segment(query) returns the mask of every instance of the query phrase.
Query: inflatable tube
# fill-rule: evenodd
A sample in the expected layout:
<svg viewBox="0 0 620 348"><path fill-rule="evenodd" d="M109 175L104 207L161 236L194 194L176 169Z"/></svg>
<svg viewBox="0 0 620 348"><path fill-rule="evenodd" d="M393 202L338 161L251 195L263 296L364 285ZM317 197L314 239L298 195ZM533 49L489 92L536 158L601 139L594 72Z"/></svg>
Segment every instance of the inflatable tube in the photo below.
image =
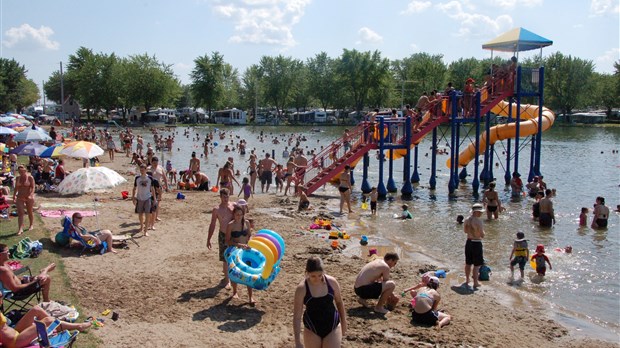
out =
<svg viewBox="0 0 620 348"><path fill-rule="evenodd" d="M274 231L266 229L262 229L257 232L256 236L263 234L269 235L275 238L278 242L280 246L281 250L280 258L284 254L286 249L285 247L285 243L282 237Z"/></svg>
<svg viewBox="0 0 620 348"><path fill-rule="evenodd" d="M269 247L265 244L257 240L253 239L248 242L249 246L254 249L263 254L266 259L266 262L263 268L261 276L264 279L268 279L274 267L275 263L275 259L274 255Z"/></svg>
<svg viewBox="0 0 620 348"><path fill-rule="evenodd" d="M530 136L538 133L538 119L539 111L541 107L537 105L521 105L519 112L521 121L518 125L520 137ZM494 126L490 128L490 133L487 137L486 131L481 135L479 143L479 154L485 153L484 152L488 138L490 144L509 138L515 138L517 124L515 122L507 124ZM471 143L468 147L459 154L458 161L459 167L465 167L475 156L475 143ZM555 120L555 114L549 109L543 106L542 109L542 131L545 131L551 127ZM497 105L492 108L491 112L499 116L508 116L510 103L501 100ZM512 115L517 115L516 103L512 103ZM450 168L450 160L448 159L446 163Z"/></svg>
<svg viewBox="0 0 620 348"><path fill-rule="evenodd" d="M225 258L229 264L234 264L238 268L240 272L249 274L250 275L260 275L262 272L266 263L266 257L254 249L247 250L230 246L232 247L227 248L225 252Z"/></svg>
<svg viewBox="0 0 620 348"><path fill-rule="evenodd" d="M260 238L268 240L275 248L277 252L274 252L274 255L278 261L276 261L276 265L282 256L282 250L279 242L273 237L269 235L263 234L259 234L261 235L256 235L252 238Z"/></svg>
<svg viewBox="0 0 620 348"><path fill-rule="evenodd" d="M280 254L278 250L273 242L267 238L265 238L269 236L263 235L265 236L256 236L252 237L252 240L257 240L268 246L274 256L274 260L278 260Z"/></svg>

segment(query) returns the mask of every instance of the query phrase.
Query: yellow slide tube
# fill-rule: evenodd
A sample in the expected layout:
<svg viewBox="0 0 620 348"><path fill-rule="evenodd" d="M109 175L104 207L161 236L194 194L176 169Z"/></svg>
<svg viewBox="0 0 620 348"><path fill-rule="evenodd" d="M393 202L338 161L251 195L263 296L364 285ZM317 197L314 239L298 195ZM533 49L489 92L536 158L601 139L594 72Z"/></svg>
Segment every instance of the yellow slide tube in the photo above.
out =
<svg viewBox="0 0 620 348"><path fill-rule="evenodd" d="M520 107L519 137L524 137L536 134L538 131L538 118L540 106L527 104ZM516 137L516 123L508 123L510 124L498 125L490 128L490 133L489 140L490 144L506 139ZM468 147L459 154L458 161L459 167L465 167L475 156L475 144L473 141ZM555 120L555 114L549 109L543 106L542 109L542 131L545 131L551 127ZM508 116L509 112L509 103L505 101L500 101L496 106L491 109L491 112L499 116ZM486 146L487 138L486 131L480 136L479 147L479 154L483 154ZM516 103L512 103L512 113L513 117L517 114ZM449 158L446 162L447 167L451 167Z"/></svg>

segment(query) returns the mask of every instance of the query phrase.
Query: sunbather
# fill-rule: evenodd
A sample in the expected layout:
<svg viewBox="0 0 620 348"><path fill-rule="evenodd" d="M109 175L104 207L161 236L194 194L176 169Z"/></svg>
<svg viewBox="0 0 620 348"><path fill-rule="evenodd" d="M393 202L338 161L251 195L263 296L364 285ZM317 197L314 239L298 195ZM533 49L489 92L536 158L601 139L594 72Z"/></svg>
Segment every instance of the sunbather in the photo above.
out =
<svg viewBox="0 0 620 348"><path fill-rule="evenodd" d="M4 244L0 244L0 281L3 287L11 291L15 294L22 295L29 295L41 291L45 302L49 301L49 292L51 284L51 277L47 274L56 268L54 263L53 263L42 269L39 275L36 276L24 283L17 277L6 263L9 259L9 250L8 246Z"/></svg>
<svg viewBox="0 0 620 348"><path fill-rule="evenodd" d="M0 342L3 347L7 347L18 348L30 346L33 340L37 339L37 331L34 322L35 317L47 326L54 322L55 318L50 315L37 305L29 310L15 325L14 328L9 326L7 318L0 312ZM58 327L59 330L67 330L71 331L75 330L82 331L86 330L91 327L92 322L78 323L70 323L62 321ZM0 302L2 298L0 293Z"/></svg>
<svg viewBox="0 0 620 348"><path fill-rule="evenodd" d="M70 228L72 228L79 233L86 242L91 241L96 245L101 245L102 241L107 243L107 252L117 253L115 252L117 251L113 249L112 244L113 239L111 230L101 230L93 232L88 232L85 228L80 226L83 218L79 212L75 212L72 217L72 224Z"/></svg>

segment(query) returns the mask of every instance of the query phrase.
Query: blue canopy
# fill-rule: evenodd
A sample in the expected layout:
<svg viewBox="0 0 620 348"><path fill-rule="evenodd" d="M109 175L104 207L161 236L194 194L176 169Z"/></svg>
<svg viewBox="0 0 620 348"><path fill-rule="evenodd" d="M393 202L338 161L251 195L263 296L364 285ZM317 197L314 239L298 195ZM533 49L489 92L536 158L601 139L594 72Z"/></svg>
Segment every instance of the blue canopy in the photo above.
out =
<svg viewBox="0 0 620 348"><path fill-rule="evenodd" d="M552 45L553 41L547 39L523 28L515 28L482 45L482 48L496 51L509 52L518 52L536 49Z"/></svg>

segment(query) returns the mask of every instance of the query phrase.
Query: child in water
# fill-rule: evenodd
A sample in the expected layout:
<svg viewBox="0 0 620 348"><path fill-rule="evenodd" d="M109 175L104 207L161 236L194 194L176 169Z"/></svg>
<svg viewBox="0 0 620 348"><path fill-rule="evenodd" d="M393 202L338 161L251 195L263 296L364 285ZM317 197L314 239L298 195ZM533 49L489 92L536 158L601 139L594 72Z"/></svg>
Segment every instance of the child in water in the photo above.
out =
<svg viewBox="0 0 620 348"><path fill-rule="evenodd" d="M546 263L550 264L549 265L549 269L552 270L552 266L550 262L548 257L545 254L545 252L544 245L540 244L536 246L536 252L531 258L532 261L533 259L536 263L536 271L539 276L545 276L546 270Z"/></svg>
<svg viewBox="0 0 620 348"><path fill-rule="evenodd" d="M524 277L524 270L527 259L529 259L529 252L527 240L524 239L524 232L517 232L516 236L517 238L513 244L513 248L510 255L510 262L511 278L515 277L514 276L514 267L517 263L519 266L521 279L525 278Z"/></svg>
<svg viewBox="0 0 620 348"><path fill-rule="evenodd" d="M579 217L579 226L587 226L587 218L588 208L586 207L582 207L581 209L581 213Z"/></svg>
<svg viewBox="0 0 620 348"><path fill-rule="evenodd" d="M407 219L411 219L413 218L412 214L408 211L408 206L407 204L403 204L402 207L403 210L400 217L399 218L404 220Z"/></svg>
<svg viewBox="0 0 620 348"><path fill-rule="evenodd" d="M244 177L242 181L241 189L238 195L238 197L240 196L243 191L244 196L244 200L247 201L251 196L253 199L253 194L251 186L249 183L249 179L246 177Z"/></svg>
<svg viewBox="0 0 620 348"><path fill-rule="evenodd" d="M377 189L376 187L372 187L371 190L370 197L370 201L371 215L376 215L377 207L378 194Z"/></svg>

